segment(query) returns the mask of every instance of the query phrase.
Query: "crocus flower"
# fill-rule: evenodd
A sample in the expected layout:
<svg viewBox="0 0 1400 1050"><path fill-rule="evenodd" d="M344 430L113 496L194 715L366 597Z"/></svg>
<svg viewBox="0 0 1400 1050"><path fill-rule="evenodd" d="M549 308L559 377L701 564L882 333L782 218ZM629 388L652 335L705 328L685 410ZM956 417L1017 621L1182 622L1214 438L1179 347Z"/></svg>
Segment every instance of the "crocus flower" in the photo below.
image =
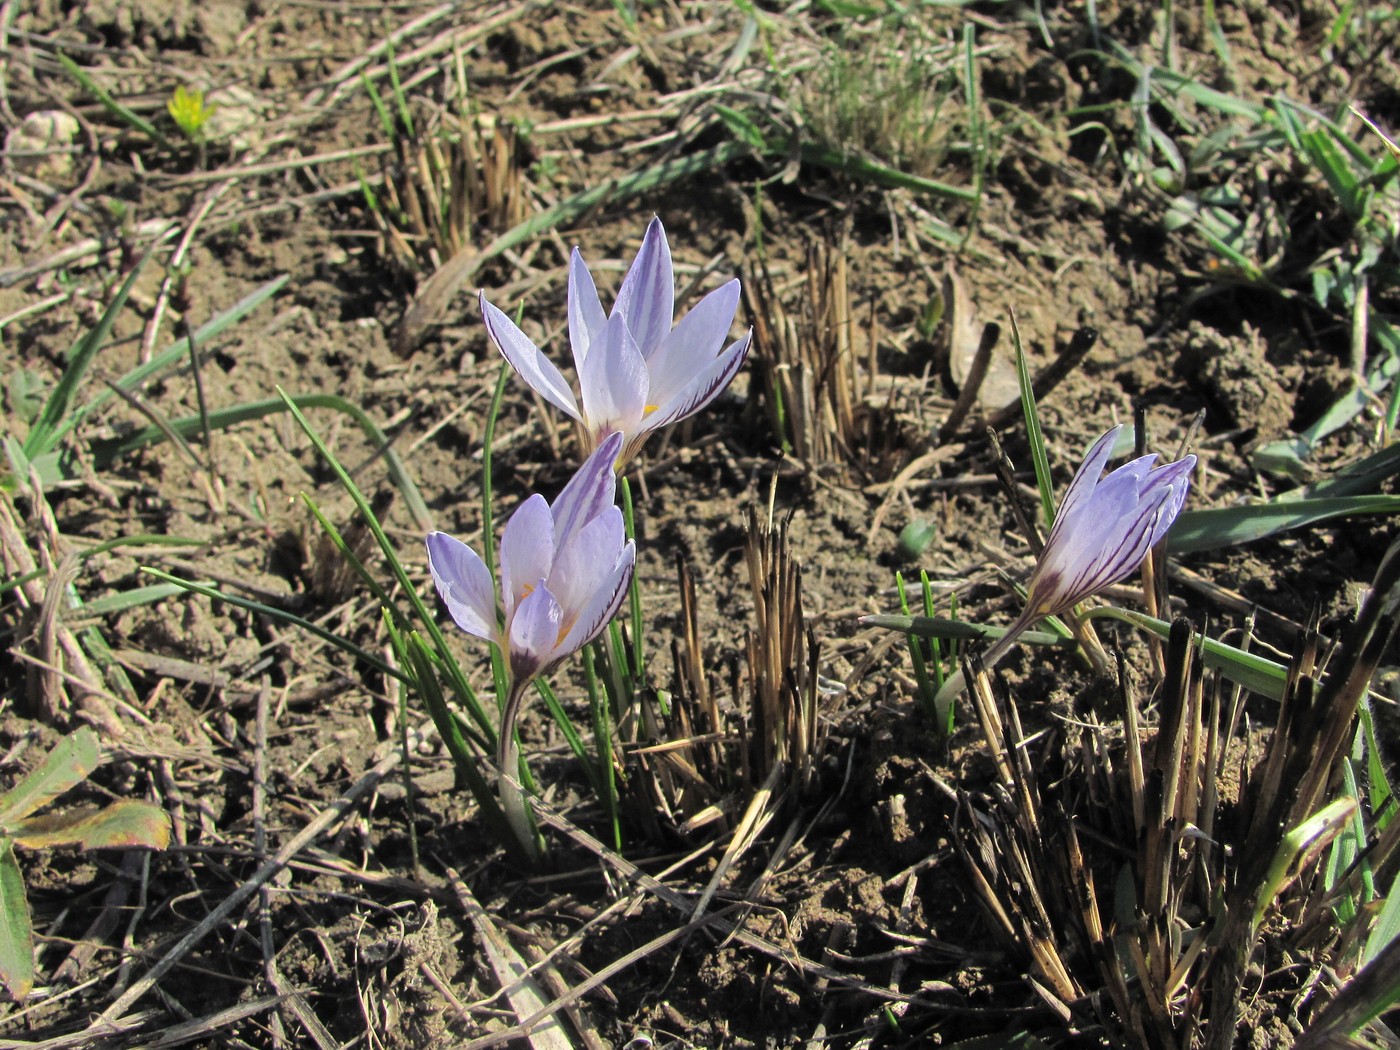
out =
<svg viewBox="0 0 1400 1050"><path fill-rule="evenodd" d="M527 802L514 778L520 761L513 728L529 683L595 638L618 611L630 581L635 557L635 543L626 538L622 513L616 505L613 466L622 450L623 436L615 433L605 438L552 504L536 493L523 502L506 524L499 549L501 578L499 611L495 583L483 560L467 544L438 531L426 537L430 568L436 587L456 624L467 633L496 643L506 658L508 689L502 708L497 753L502 809L521 846L532 859L539 857L539 845Z"/></svg>
<svg viewBox="0 0 1400 1050"><path fill-rule="evenodd" d="M1011 626L983 655L983 664L990 668L1003 657L1021 634L1041 620L1062 613L1136 571L1152 548L1165 537L1185 503L1196 458L1194 454L1158 467L1155 454L1144 455L1102 476L1123 426L1115 426L1096 441L1070 483L1028 584L1026 608ZM964 685L960 672L949 678L935 700L942 712Z"/></svg>
<svg viewBox="0 0 1400 1050"><path fill-rule="evenodd" d="M481 308L492 340L519 374L541 396L582 425L595 449L609 433L623 433L625 440L621 460L624 464L639 450L651 432L692 415L713 400L737 374L751 345L752 331L724 347L740 298L740 282L735 278L707 295L674 326L674 279L670 252L660 219L652 219L638 253L621 284L611 314L605 314L595 283L577 248L571 255L568 290L568 329L580 392L578 397L560 371L510 319L481 294Z"/></svg>
<svg viewBox="0 0 1400 1050"><path fill-rule="evenodd" d="M624 441L619 433L603 441L551 505L539 494L531 495L515 512L505 527L500 546L502 622L498 617L496 587L484 562L469 546L442 532L432 532L427 538L430 567L437 589L457 625L468 633L499 644L514 682L525 682L545 672L596 637L617 612L630 580L635 554L634 541L626 540L622 512L614 503L616 483L612 468Z"/></svg>

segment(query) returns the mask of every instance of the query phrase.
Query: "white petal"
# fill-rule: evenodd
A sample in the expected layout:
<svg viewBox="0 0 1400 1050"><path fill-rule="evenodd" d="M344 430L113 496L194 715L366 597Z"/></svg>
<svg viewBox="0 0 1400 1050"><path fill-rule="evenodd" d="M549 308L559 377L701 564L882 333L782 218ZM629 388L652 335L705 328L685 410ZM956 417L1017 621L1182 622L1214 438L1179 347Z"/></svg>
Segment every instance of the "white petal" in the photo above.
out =
<svg viewBox="0 0 1400 1050"><path fill-rule="evenodd" d="M480 296L481 308L489 334L502 354L522 378L545 399L576 420L582 420L574 395L559 369L543 356L534 343L525 336L506 314L488 302L483 292Z"/></svg>
<svg viewBox="0 0 1400 1050"><path fill-rule="evenodd" d="M519 506L507 524L501 540L499 561L507 621L512 621L518 604L532 585L550 574L555 554L553 517L547 501L540 494L533 494Z"/></svg>
<svg viewBox="0 0 1400 1050"><path fill-rule="evenodd" d="M426 539L430 570L437 589L454 621L464 631L482 639L493 640L497 637L497 612L495 586L490 573L482 560L469 546L443 532L431 532Z"/></svg>
<svg viewBox="0 0 1400 1050"><path fill-rule="evenodd" d="M569 332L575 368L581 373L591 344L599 335L607 320L594 281L577 248L571 252L568 287L568 316Z"/></svg>
<svg viewBox="0 0 1400 1050"><path fill-rule="evenodd" d="M508 641L509 657L512 673L518 680L530 678L549 668L568 652L558 653L558 643L564 619L563 609L541 579L536 582L528 595L521 603L511 622Z"/></svg>
<svg viewBox="0 0 1400 1050"><path fill-rule="evenodd" d="M559 645L559 651L564 654L577 650L595 638L614 617L625 598L632 574L635 560L635 544L629 540L604 584L596 589L586 606L582 608L570 629Z"/></svg>
<svg viewBox="0 0 1400 1050"><path fill-rule="evenodd" d="M698 373L713 362L728 338L740 297L740 282L736 279L711 292L686 314L666 338L659 349L647 357L650 376L650 396L654 404L668 401L693 380Z"/></svg>
<svg viewBox="0 0 1400 1050"><path fill-rule="evenodd" d="M593 594L603 583L619 559L626 543L625 529L621 510L614 506L571 536L559 550L548 582L551 590L570 616L588 604Z"/></svg>
<svg viewBox="0 0 1400 1050"><path fill-rule="evenodd" d="M646 365L622 315L614 313L609 319L601 338L591 347L587 362L579 377L586 424L595 434L604 429L633 430L641 418L647 402L648 381Z"/></svg>
<svg viewBox="0 0 1400 1050"><path fill-rule="evenodd" d="M751 345L752 335L751 331L728 348L685 386L647 416L641 430L649 432L689 416L707 405L727 387L742 366Z"/></svg>

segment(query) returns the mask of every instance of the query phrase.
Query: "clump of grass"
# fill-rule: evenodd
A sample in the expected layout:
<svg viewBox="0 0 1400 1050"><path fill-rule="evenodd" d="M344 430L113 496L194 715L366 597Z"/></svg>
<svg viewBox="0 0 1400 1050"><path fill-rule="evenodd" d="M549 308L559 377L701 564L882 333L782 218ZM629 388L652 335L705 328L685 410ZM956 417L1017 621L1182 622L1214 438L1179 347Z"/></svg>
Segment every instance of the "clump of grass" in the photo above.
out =
<svg viewBox="0 0 1400 1050"><path fill-rule="evenodd" d="M975 664L970 669L971 691L983 739L994 755L1000 789L989 797L958 791L955 842L994 935L1027 966L1040 998L1067 1023L1103 1030L1117 1044L1176 1048L1233 1046L1243 1003L1263 981L1267 999L1292 1000L1306 971L1331 973L1313 992L1323 1002L1368 964L1379 965L1394 930L1380 921L1376 875L1394 870L1395 834L1385 832L1394 803L1371 735L1356 731L1358 711L1365 711L1367 686L1396 630L1395 589L1400 580L1400 549L1391 548L1349 634L1330 656L1315 629L1297 639L1272 730L1262 749L1245 713L1249 694L1201 671L1199 635L1182 619L1170 630L1155 727L1147 727L1145 696L1120 659L1115 710L1080 710L1073 721L1037 737L1025 730L1016 700ZM1371 1011L1345 1001L1355 1029L1390 1000L1370 973ZM1107 1001L1113 1010L1089 1009L1087 1004Z"/></svg>
<svg viewBox="0 0 1400 1050"><path fill-rule="evenodd" d="M683 562L679 563L681 632L672 644L673 683L662 707L643 706L638 738L656 742L632 749L654 833L660 831L656 815L665 815L674 829L687 836L716 822L725 827L762 823L789 801L807 796L815 784L832 705L819 677L820 644L806 623L802 599L801 566L791 550L787 520L775 521L752 506L747 512L744 554L755 621L745 635L743 663L732 662L728 675L732 704L721 706L723 692L705 651L693 579Z"/></svg>
<svg viewBox="0 0 1400 1050"><path fill-rule="evenodd" d="M790 102L809 136L839 153L869 156L908 174L927 177L941 170L959 127L950 98L959 90L960 53L958 46L896 23L883 22L863 31L849 26L825 45L808 73L793 80Z"/></svg>
<svg viewBox="0 0 1400 1050"><path fill-rule="evenodd" d="M1398 240L1394 217L1400 207L1400 166L1392 154L1365 141L1343 105L1326 112L1279 94L1263 100L1223 92L1177 70L1142 63L1118 42L1107 42L1104 59L1135 80L1132 94L1133 134L1122 154L1141 191L1159 207L1163 228L1179 241L1189 261L1186 276L1213 283L1247 285L1331 316L1342 343L1338 352L1354 375L1352 387L1301 432L1255 450L1255 467L1276 474L1307 477L1310 452L1328 435L1369 411L1378 418L1380 437L1388 443L1400 421L1400 308L1400 271L1393 265Z"/></svg>
<svg viewBox="0 0 1400 1050"><path fill-rule="evenodd" d="M873 476L885 477L901 458L900 426L892 404L873 401L872 390L878 370L874 314L862 323L852 301L846 246L815 240L808 245L802 280L780 286L763 258L744 284L744 295L754 333L753 367L768 427L783 449L810 466L841 464L856 467Z"/></svg>
<svg viewBox="0 0 1400 1050"><path fill-rule="evenodd" d="M406 97L395 75L393 95L387 100L367 81L366 85L386 138L393 144L393 152L385 156L382 189L377 195L366 182L362 188L380 238L380 253L408 273L432 275L457 254L523 222L528 212L518 133L510 123L493 114L478 111L468 100L464 76L459 75L451 97L441 103Z"/></svg>
<svg viewBox="0 0 1400 1050"><path fill-rule="evenodd" d="M815 633L807 627L802 602L801 567L790 547L787 519L775 523L771 508L765 518L751 505L747 515L745 557L751 594L755 605L755 629L746 635L747 703L753 736L747 761L752 782L764 781L777 771L795 792L811 787L823 737L818 694L820 648Z"/></svg>

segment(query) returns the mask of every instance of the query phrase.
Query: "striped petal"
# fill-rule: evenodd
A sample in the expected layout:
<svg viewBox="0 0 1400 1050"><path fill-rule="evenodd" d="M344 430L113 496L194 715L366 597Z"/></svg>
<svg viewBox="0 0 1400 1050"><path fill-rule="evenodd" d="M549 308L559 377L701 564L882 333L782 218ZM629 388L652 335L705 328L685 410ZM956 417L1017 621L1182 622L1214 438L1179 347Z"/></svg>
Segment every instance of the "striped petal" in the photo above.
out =
<svg viewBox="0 0 1400 1050"><path fill-rule="evenodd" d="M622 315L644 357L650 357L670 332L674 314L674 278L671 256L660 218L653 218L647 229L639 252L624 278L617 295L613 315Z"/></svg>
<svg viewBox="0 0 1400 1050"><path fill-rule="evenodd" d="M618 560L626 542L625 529L621 510L614 506L573 534L557 553L549 580L550 589L567 611L583 608L595 592L600 588Z"/></svg>
<svg viewBox="0 0 1400 1050"><path fill-rule="evenodd" d="M553 566L555 552L553 516L545 497L534 493L521 504L509 520L503 533L500 548L501 583L507 622L512 622L518 607L538 580L548 578Z"/></svg>
<svg viewBox="0 0 1400 1050"><path fill-rule="evenodd" d="M524 598L511 621L508 642L511 670L517 681L527 679L543 672L559 661L568 651L561 652L559 646L565 614L563 609L542 578L538 579Z"/></svg>
<svg viewBox="0 0 1400 1050"><path fill-rule="evenodd" d="M561 651L566 653L574 651L592 641L616 615L626 595L633 571L635 560L635 543L628 540L608 577L593 593L588 603L581 607L574 622L560 644Z"/></svg>
<svg viewBox="0 0 1400 1050"><path fill-rule="evenodd" d="M551 506L554 524L554 541L556 549L562 547L570 537L609 508L614 506L616 480L613 471L623 446L622 433L613 433L606 438L567 484Z"/></svg>
<svg viewBox="0 0 1400 1050"><path fill-rule="evenodd" d="M655 352L648 356L651 401L655 404L670 401L693 380L697 373L713 362L728 338L740 297L740 283L736 278L708 294L684 316Z"/></svg>
<svg viewBox="0 0 1400 1050"><path fill-rule="evenodd" d="M603 430L632 431L641 419L647 402L648 382L646 363L622 315L616 312L608 319L601 338L590 349L586 366L579 375L585 421L595 434Z"/></svg>
<svg viewBox="0 0 1400 1050"><path fill-rule="evenodd" d="M1117 439L1123 428L1121 424L1110 429L1093 444L1066 491L1056 515L1056 520L1075 514L1078 506L1092 493L1099 482Z"/></svg>
<svg viewBox="0 0 1400 1050"><path fill-rule="evenodd" d="M1152 483L1170 488L1170 493L1164 500L1160 519L1153 531L1151 545L1154 546L1162 540L1180 512L1190 491L1190 476L1196 463L1196 456L1188 455L1181 460L1166 465L1153 472Z"/></svg>
<svg viewBox="0 0 1400 1050"><path fill-rule="evenodd" d="M736 341L688 383L650 413L644 421L642 429L649 432L692 415L711 402L727 387L742 366L752 343L751 331Z"/></svg>

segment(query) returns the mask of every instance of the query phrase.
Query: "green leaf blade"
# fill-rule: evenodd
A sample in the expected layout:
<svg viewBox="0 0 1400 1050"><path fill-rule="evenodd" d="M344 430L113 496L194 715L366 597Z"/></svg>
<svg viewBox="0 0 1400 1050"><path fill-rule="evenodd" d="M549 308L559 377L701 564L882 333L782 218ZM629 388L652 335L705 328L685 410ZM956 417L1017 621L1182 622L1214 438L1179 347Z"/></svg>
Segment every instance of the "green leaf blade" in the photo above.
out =
<svg viewBox="0 0 1400 1050"><path fill-rule="evenodd" d="M7 838L0 838L0 982L15 1000L22 1001L33 987L35 973L32 937L32 923L24 883L13 850L13 843Z"/></svg>

